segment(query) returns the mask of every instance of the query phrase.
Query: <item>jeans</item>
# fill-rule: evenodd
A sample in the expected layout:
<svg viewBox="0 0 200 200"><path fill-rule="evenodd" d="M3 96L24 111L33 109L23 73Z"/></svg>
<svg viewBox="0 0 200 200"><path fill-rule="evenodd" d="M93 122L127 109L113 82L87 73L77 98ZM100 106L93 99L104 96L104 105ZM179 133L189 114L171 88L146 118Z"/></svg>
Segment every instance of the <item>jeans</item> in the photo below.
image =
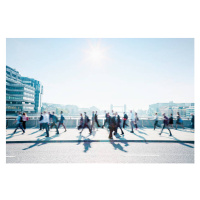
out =
<svg viewBox="0 0 200 200"><path fill-rule="evenodd" d="M22 124L23 123L19 123L19 125L18 123L14 131L14 134L18 128L21 128L23 132L25 132Z"/></svg>

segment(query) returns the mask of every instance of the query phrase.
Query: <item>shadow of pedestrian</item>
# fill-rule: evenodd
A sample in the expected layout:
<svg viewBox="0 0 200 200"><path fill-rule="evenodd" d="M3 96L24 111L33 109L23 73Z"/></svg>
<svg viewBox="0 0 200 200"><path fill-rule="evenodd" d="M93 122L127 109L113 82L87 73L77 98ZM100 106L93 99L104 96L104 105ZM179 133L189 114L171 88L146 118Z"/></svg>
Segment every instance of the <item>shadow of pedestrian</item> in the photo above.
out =
<svg viewBox="0 0 200 200"><path fill-rule="evenodd" d="M84 147L84 152L86 153L91 147L91 140L89 139L85 139L83 143Z"/></svg>
<svg viewBox="0 0 200 200"><path fill-rule="evenodd" d="M38 130L29 134L30 135L34 134L42 130Z"/></svg>
<svg viewBox="0 0 200 200"><path fill-rule="evenodd" d="M41 139L38 138L37 140L33 142L33 144L26 148L22 149L23 150L27 150L37 146L41 146L47 144L49 140L50 140L59 136L59 134L55 134L57 135L53 135L53 136Z"/></svg>
<svg viewBox="0 0 200 200"><path fill-rule="evenodd" d="M124 146L129 146L128 142L127 141L124 137L124 135L118 139L126 145Z"/></svg>
<svg viewBox="0 0 200 200"><path fill-rule="evenodd" d="M120 151L127 152L125 149L124 151L124 149L121 145L120 143L116 144L115 143L115 142L111 140L110 142L113 146L115 150L119 149Z"/></svg>
<svg viewBox="0 0 200 200"><path fill-rule="evenodd" d="M134 132L134 133L131 134L133 134L138 137L144 140L146 144L147 144L147 143L146 139L142 136L138 135ZM129 132L131 133L131 131Z"/></svg>
<svg viewBox="0 0 200 200"><path fill-rule="evenodd" d="M170 136L175 139L173 140L180 141L179 145L180 144L186 146L190 148L194 148L194 146L189 145L185 143L173 136Z"/></svg>

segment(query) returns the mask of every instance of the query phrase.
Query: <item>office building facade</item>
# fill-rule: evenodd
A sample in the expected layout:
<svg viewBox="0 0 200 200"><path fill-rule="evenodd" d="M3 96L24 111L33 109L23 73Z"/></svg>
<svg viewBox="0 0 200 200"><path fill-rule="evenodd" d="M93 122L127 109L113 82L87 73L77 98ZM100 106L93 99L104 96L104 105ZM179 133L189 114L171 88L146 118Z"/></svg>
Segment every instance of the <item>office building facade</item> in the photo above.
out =
<svg viewBox="0 0 200 200"><path fill-rule="evenodd" d="M39 107L38 104L40 104L40 108L41 110L41 99L40 97L40 102L37 104L37 96L41 96L40 95L35 87L22 81L23 79L17 70L14 69L8 66L6 66L6 114L15 114L19 111L29 113L37 113L37 111L36 107Z"/></svg>

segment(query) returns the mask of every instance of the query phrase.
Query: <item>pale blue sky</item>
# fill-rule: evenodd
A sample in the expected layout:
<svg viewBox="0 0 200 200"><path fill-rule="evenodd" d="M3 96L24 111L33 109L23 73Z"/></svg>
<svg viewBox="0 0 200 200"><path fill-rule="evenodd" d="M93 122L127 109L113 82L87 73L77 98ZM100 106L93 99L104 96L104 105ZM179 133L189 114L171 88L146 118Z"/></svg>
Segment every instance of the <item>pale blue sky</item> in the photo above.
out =
<svg viewBox="0 0 200 200"><path fill-rule="evenodd" d="M44 87L43 102L66 104L72 104L84 107L96 106L103 109L108 109L111 103L115 105L120 105L127 104L128 108L141 109L147 109L149 104L160 102L166 102L170 101L179 102L194 102L194 39L7 39L7 65L14 68L19 71L21 75L33 78L41 81Z"/></svg>

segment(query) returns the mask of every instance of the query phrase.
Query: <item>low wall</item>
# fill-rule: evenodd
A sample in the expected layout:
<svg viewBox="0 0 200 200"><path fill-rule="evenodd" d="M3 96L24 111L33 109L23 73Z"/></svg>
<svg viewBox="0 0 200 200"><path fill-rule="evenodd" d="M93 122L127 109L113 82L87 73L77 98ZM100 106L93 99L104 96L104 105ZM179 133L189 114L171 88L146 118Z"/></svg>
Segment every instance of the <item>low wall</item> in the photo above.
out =
<svg viewBox="0 0 200 200"><path fill-rule="evenodd" d="M142 127L153 128L154 122L154 120L147 119L143 119L138 121L138 127ZM78 126L79 122L79 120L77 119L68 119L64 121L64 124L69 128L74 128ZM28 128L39 128L40 124L38 119L29 119L31 120L27 121L26 126ZM17 125L13 122L16 120L12 119L6 119L6 127L9 128L15 128L16 126ZM183 120L184 127L190 127L191 125L191 121L189 120ZM99 124L102 126L104 122L104 119L99 119ZM163 120L158 120L160 125L163 124ZM176 122L174 119L174 126ZM129 122L126 124L130 125ZM121 124L122 126L122 123Z"/></svg>

